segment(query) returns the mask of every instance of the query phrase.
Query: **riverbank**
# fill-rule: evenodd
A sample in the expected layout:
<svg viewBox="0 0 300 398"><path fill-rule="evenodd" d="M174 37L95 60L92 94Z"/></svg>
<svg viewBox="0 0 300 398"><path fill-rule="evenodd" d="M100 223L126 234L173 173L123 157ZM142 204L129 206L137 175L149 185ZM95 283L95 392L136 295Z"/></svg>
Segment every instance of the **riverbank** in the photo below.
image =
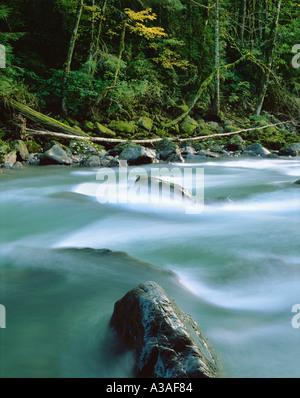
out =
<svg viewBox="0 0 300 398"><path fill-rule="evenodd" d="M190 161L200 161L208 159L219 159L249 157L265 158L294 157L300 155L300 141L282 146L279 150L269 149L256 142L251 144L239 135L234 135L225 142L191 142L177 144L165 138L147 147L128 141L109 148L81 139L73 139L68 146L58 141L50 141L45 143L44 147L32 141L17 140L10 142L0 142L0 168L19 170L29 165L34 166L43 166L53 164L69 166L73 165L84 167L117 167L121 165L144 165L162 162L169 163L184 163Z"/></svg>

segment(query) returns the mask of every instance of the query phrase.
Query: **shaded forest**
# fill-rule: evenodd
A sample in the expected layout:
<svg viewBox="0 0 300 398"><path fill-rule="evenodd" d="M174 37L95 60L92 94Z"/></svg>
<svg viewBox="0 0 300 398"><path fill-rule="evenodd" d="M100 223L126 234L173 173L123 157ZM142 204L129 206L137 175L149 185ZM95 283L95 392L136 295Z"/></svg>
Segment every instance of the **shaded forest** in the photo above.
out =
<svg viewBox="0 0 300 398"><path fill-rule="evenodd" d="M206 121L225 122L233 119L239 127L248 127L255 121L263 119L274 123L287 120L299 121L299 70L293 61L297 55L293 48L300 40L299 3L294 1L259 0L151 0L147 1L105 0L6 0L0 4L0 42L6 49L6 68L0 69L1 127L1 139L9 138L25 119L31 124L49 127L48 120L38 117L32 118L23 105L37 111L36 115L47 115L80 133L118 138L139 139L176 136L186 138L211 132L205 126ZM102 131L95 132L94 122L101 123ZM135 122L144 116L139 129Z"/></svg>

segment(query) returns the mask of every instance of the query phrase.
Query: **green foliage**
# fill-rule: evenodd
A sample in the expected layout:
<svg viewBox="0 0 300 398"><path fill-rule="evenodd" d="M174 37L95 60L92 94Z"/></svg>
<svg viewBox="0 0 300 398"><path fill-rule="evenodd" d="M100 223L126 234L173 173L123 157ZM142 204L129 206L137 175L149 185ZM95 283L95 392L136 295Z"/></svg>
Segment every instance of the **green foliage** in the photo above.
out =
<svg viewBox="0 0 300 398"><path fill-rule="evenodd" d="M147 111L153 120L155 115L164 116L167 120L159 119L161 123L170 123L176 116L176 105L184 103L188 106L192 103L200 87L214 71L215 27L213 3L193 2L185 0L150 0L145 3L107 1L103 11L104 2L85 0L68 83L67 100L70 116L83 122L91 119L92 115L100 115L100 123L108 125L112 119L131 120L142 111ZM20 0L6 0L5 5L0 4L0 43L6 45L7 59L7 69L0 69L0 99L7 103L13 98L32 106L39 105L45 113L59 115L61 110L63 71L77 8L77 0L34 1ZM220 65L232 63L251 51L252 61L241 63L229 70L221 70L221 108L224 112L246 116L253 114L264 78L268 71L270 48L273 37L277 0L268 0L268 13L258 1L247 1L244 23L239 1L231 2L227 0L220 2ZM300 41L299 2L287 1L283 1L269 85L264 108L271 114L275 112L296 117L299 112L299 70L292 68L292 46ZM212 78L197 100L190 117L196 120L209 112L214 98L214 81ZM179 125L163 131L159 126L153 133L161 136L180 133ZM276 142L289 139L286 135L273 132L265 135ZM184 128L182 132L188 136L196 133L196 125L187 130L181 120ZM212 130L204 126L200 134L211 134ZM122 44L122 27L126 24L126 30ZM138 137L145 136L145 132L135 131ZM241 38L243 22L245 29Z"/></svg>

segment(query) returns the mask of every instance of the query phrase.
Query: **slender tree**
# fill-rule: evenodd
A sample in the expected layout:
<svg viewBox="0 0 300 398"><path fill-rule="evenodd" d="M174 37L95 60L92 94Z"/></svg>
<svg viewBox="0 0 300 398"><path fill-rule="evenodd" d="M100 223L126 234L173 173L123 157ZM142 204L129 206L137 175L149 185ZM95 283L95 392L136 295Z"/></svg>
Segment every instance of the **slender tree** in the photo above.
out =
<svg viewBox="0 0 300 398"><path fill-rule="evenodd" d="M63 80L62 101L62 111L65 116L68 112L66 99L68 84L70 73L72 60L75 47L75 45L78 35L78 31L84 5L84 0L78 0L77 10L76 14L75 23L72 34L70 42L66 60L64 68Z"/></svg>
<svg viewBox="0 0 300 398"><path fill-rule="evenodd" d="M220 65L220 60L219 41L220 43L219 36L219 0L216 0L215 9L215 67L216 71L215 82L215 92L214 101L212 109L212 113L217 116L219 114L220 106L220 73L219 69Z"/></svg>
<svg viewBox="0 0 300 398"><path fill-rule="evenodd" d="M271 32L274 32L273 37L271 41L270 48L268 52L268 58L266 75L264 80L256 109L256 113L255 111L256 116L259 116L261 112L265 98L270 78L273 62L275 46L276 46L276 41L278 30L279 21L281 8L281 1L278 1L276 14L274 18L273 25L273 29L271 29Z"/></svg>

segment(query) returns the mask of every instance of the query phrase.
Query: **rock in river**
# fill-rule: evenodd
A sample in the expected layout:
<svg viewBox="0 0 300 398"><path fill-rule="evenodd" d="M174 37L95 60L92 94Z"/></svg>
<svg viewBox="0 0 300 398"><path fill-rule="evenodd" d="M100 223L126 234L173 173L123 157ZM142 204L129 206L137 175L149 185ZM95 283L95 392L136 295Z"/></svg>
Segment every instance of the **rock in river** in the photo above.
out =
<svg viewBox="0 0 300 398"><path fill-rule="evenodd" d="M220 367L212 348L196 322L191 316L184 313L159 285L154 282L145 282L129 292L120 300L116 302L110 324L124 344L129 348L134 350L136 360L135 377L174 378L212 378L221 376Z"/></svg>
<svg viewBox="0 0 300 398"><path fill-rule="evenodd" d="M119 157L120 160L126 160L128 163L128 165L137 165L150 164L156 161L156 153L154 150L150 149L146 149L145 147L141 146L131 146L126 148L122 151L122 152Z"/></svg>
<svg viewBox="0 0 300 398"><path fill-rule="evenodd" d="M40 164L46 165L49 164L57 164L68 165L72 164L72 160L71 159L64 150L61 146L55 144L54 146L44 153L42 155L40 159Z"/></svg>

